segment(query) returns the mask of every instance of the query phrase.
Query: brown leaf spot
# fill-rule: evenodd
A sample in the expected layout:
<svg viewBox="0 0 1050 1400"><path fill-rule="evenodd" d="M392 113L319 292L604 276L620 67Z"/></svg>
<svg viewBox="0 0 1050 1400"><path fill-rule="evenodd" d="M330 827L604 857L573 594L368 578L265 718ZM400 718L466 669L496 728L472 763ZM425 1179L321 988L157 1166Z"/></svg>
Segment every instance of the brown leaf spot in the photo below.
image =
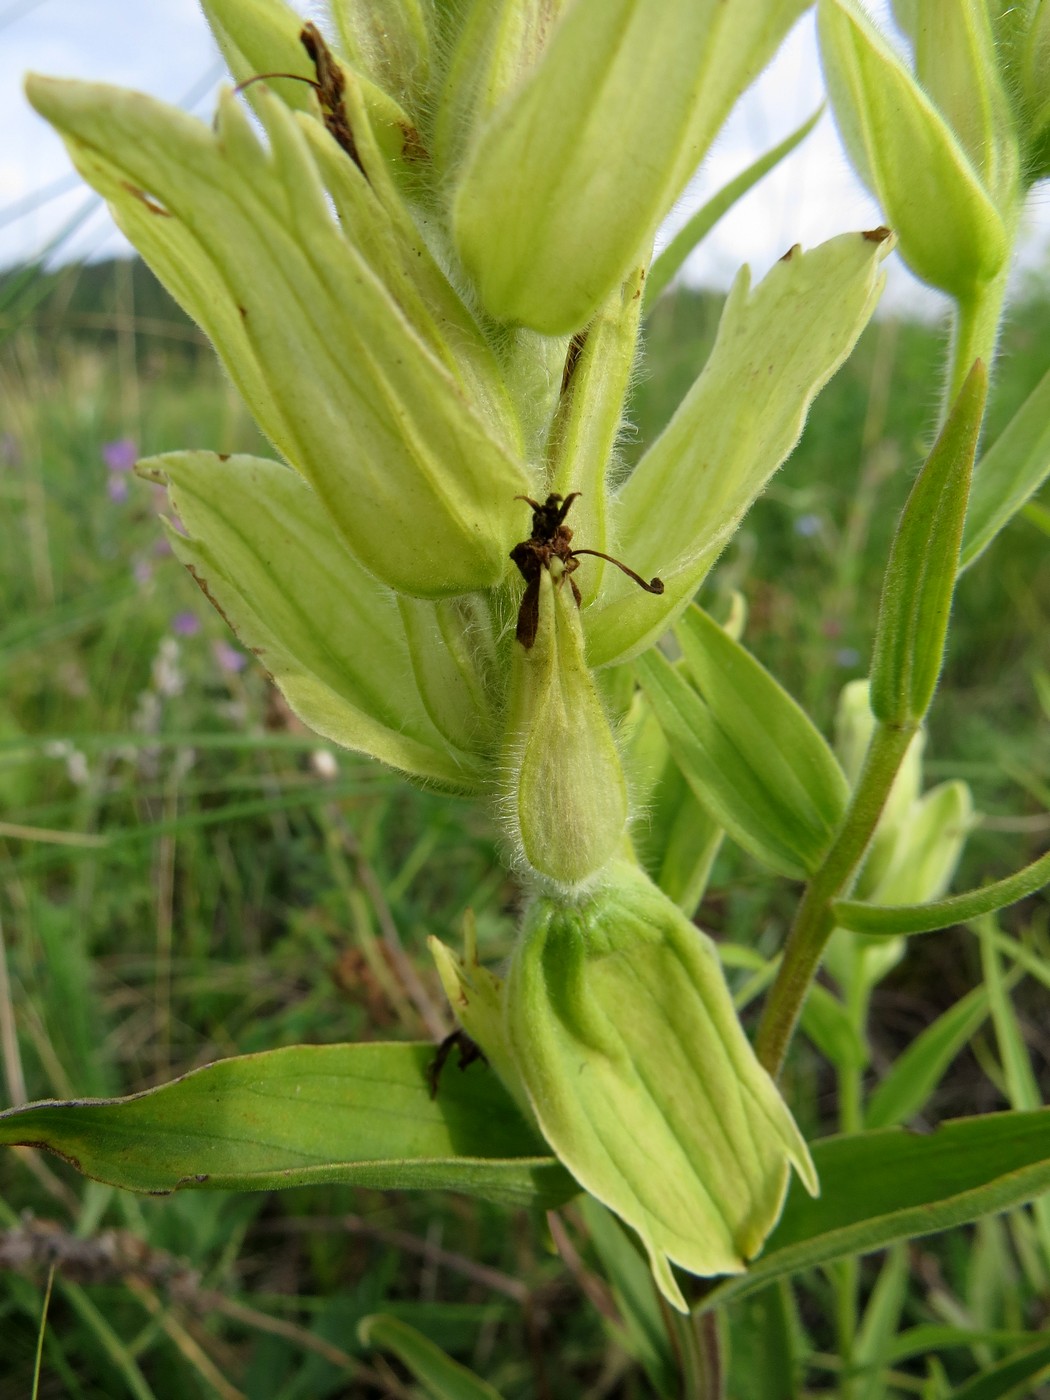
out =
<svg viewBox="0 0 1050 1400"><path fill-rule="evenodd" d="M124 189L143 204L151 214L163 217L172 217L171 212L159 203L144 190L128 182L124 181L122 185Z"/></svg>

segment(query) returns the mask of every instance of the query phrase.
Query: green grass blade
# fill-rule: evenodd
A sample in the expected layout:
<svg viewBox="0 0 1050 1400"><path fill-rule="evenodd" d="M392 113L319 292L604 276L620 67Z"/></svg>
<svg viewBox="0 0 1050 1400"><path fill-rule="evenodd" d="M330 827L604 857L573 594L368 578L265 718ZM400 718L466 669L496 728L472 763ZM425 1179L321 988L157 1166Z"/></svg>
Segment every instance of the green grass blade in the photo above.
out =
<svg viewBox="0 0 1050 1400"><path fill-rule="evenodd" d="M30 1144L59 1154L87 1176L130 1190L164 1194L181 1188L264 1190L303 1184L341 1182L383 1189L452 1189L507 1203L556 1204L573 1195L576 1186L526 1124L494 1075L483 1065L466 1074L447 1070L433 1099L426 1074L435 1052L430 1044L364 1044L293 1047L219 1061L155 1089L123 1099L43 1102L0 1113L0 1145Z"/></svg>
<svg viewBox="0 0 1050 1400"><path fill-rule="evenodd" d="M1020 1352L996 1364L972 1380L953 1390L953 1400L1004 1400L1008 1397L1032 1396L1034 1385L1050 1376L1050 1344L1043 1344Z"/></svg>
<svg viewBox="0 0 1050 1400"><path fill-rule="evenodd" d="M922 1032L899 1057L872 1094L864 1117L867 1129L877 1129L904 1124L922 1109L949 1066L987 1018L989 1003L987 989L979 986L962 998Z"/></svg>
<svg viewBox="0 0 1050 1400"><path fill-rule="evenodd" d="M779 143L764 153L695 212L684 226L653 261L646 280L643 314L647 314L661 293L668 285L693 250L732 207L799 145L812 130L825 111L823 103L817 111Z"/></svg>
<svg viewBox="0 0 1050 1400"><path fill-rule="evenodd" d="M390 1315L376 1314L362 1319L358 1327L358 1335L362 1343L392 1352L404 1364L433 1400L502 1400L493 1387L447 1355L443 1350L416 1329Z"/></svg>

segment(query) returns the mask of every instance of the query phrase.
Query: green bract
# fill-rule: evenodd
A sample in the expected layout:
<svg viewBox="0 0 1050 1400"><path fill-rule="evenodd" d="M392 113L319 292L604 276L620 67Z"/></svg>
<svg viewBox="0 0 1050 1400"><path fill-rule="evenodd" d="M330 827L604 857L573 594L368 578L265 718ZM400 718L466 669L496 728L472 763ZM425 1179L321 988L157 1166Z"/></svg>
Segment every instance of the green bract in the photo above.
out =
<svg viewBox="0 0 1050 1400"><path fill-rule="evenodd" d="M646 577L656 573L666 584L662 598L645 597L619 572L606 569L602 595L585 615L589 662L598 667L629 658L653 643L688 603L756 497L798 441L812 400L847 357L875 308L885 278L880 265L894 246L891 233L883 229L834 238L807 253L793 247L754 288L748 267L741 270L725 304L715 344L704 369L665 428L613 500L613 550Z"/></svg>
<svg viewBox="0 0 1050 1400"><path fill-rule="evenodd" d="M363 106L355 109L355 137L363 168L343 154L320 123L265 95L259 100L271 146L266 152L234 97L222 98L217 131L149 98L114 89L34 78L28 87L35 106L63 132L79 169L107 197L122 228L210 336L264 431L314 488L334 527L365 566L388 585L417 596L444 596L494 585L504 575L514 520L508 504L531 484L520 458L518 431L487 345L409 225L372 146ZM328 197L342 216L335 222Z"/></svg>
<svg viewBox="0 0 1050 1400"><path fill-rule="evenodd" d="M510 969L506 990L506 1025L514 1061L544 1135L576 1179L639 1234L662 1294L677 1308L686 1307L670 1264L704 1275L740 1272L760 1249L781 1211L791 1165L814 1194L818 1185L806 1146L774 1084L758 1063L739 1023L713 945L636 867L620 864L606 887L576 905L540 900L530 911Z"/></svg>

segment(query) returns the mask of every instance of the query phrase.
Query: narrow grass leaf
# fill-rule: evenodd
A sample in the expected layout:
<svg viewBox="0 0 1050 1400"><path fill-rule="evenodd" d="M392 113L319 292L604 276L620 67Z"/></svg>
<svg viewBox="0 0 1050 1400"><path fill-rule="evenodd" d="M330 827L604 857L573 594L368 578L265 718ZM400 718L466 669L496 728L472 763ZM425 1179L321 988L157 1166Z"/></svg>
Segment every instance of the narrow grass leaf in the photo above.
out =
<svg viewBox="0 0 1050 1400"><path fill-rule="evenodd" d="M949 416L911 492L897 528L885 574L871 668L871 709L878 720L887 725L915 725L922 720L932 699L941 670L973 462L987 394L987 369L979 360L970 371Z"/></svg>
<svg viewBox="0 0 1050 1400"><path fill-rule="evenodd" d="M392 1352L407 1368L433 1400L500 1400L499 1394L493 1387L449 1356L433 1342L412 1326L388 1314L374 1314L361 1320L358 1326L358 1337L363 1344Z"/></svg>
<svg viewBox="0 0 1050 1400"><path fill-rule="evenodd" d="M647 314L694 249L729 210L767 174L783 161L811 132L824 113L825 107L823 103L814 113L779 143L761 155L695 212L651 264L646 280L642 314Z"/></svg>
<svg viewBox="0 0 1050 1400"><path fill-rule="evenodd" d="M903 1051L871 1096L865 1116L865 1127L875 1129L904 1124L923 1108L950 1064L970 1040L988 1016L989 1002L987 989L982 986L974 989L941 1015Z"/></svg>
<svg viewBox="0 0 1050 1400"><path fill-rule="evenodd" d="M992 1366L968 1382L953 1389L953 1400L1003 1400L1007 1397L1033 1395L1033 1385L1050 1376L1050 1344L1044 1344L1021 1351Z"/></svg>
<svg viewBox="0 0 1050 1400"><path fill-rule="evenodd" d="M1048 370L994 443L981 457L974 470L970 502L963 535L960 572L974 563L1044 481L1050 471L1050 374Z"/></svg>
<svg viewBox="0 0 1050 1400"><path fill-rule="evenodd" d="M586 1194L581 1197L579 1208L605 1277L609 1283L624 1325L616 1334L619 1342L643 1366L657 1394L672 1394L675 1388L677 1367L668 1332L650 1271L641 1253L615 1216L595 1198Z"/></svg>
<svg viewBox="0 0 1050 1400"><path fill-rule="evenodd" d="M838 900L833 906L836 925L865 935L886 936L937 931L995 912L1036 892L1050 882L1050 851L1013 875L981 888L918 905L882 906L861 901Z"/></svg>
<svg viewBox="0 0 1050 1400"><path fill-rule="evenodd" d="M494 1075L481 1066L466 1075L447 1071L432 1099L426 1073L435 1051L429 1044L365 1044L293 1047L216 1062L155 1089L122 1099L37 1103L0 1113L0 1145L31 1145L54 1152L89 1177L130 1190L162 1195L181 1188L263 1190L303 1184L340 1182L380 1189L452 1189L507 1203L556 1205L577 1189L522 1118Z"/></svg>
<svg viewBox="0 0 1050 1400"><path fill-rule="evenodd" d="M896 1128L830 1138L811 1145L813 1160L821 1181L821 1197L812 1200L792 1182L785 1210L764 1251L743 1276L727 1280L712 1290L701 1305L706 1311L782 1277L846 1256L872 1252L899 1240L929 1235L1031 1201L1050 1189L1050 1111L1010 1112L949 1121L927 1135Z"/></svg>
<svg viewBox="0 0 1050 1400"><path fill-rule="evenodd" d="M996 941L997 928L993 917L988 914L974 925L980 939L982 968L987 989L1000 1059L1006 1083L1007 1098L1015 1110L1035 1110L1043 1107L1043 1099L1022 1029L1002 971L1002 965ZM1050 1260L1050 1195L1034 1202L1033 1212L1035 1227L1039 1234L1043 1257Z"/></svg>
<svg viewBox="0 0 1050 1400"><path fill-rule="evenodd" d="M851 1364L866 1370L866 1374L856 1383L853 1392L857 1400L880 1400L885 1394L883 1372L886 1365L886 1346L896 1333L908 1292L910 1261L906 1246L899 1242L889 1250L866 1305L851 1356Z"/></svg>

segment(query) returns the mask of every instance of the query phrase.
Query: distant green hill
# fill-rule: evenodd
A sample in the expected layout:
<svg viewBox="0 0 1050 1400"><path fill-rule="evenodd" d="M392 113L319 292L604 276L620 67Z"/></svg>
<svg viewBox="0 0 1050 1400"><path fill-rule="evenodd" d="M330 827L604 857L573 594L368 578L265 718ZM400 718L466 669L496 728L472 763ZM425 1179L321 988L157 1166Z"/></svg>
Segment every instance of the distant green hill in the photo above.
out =
<svg viewBox="0 0 1050 1400"><path fill-rule="evenodd" d="M137 356L153 357L158 350L187 356L210 355L205 338L139 258L125 258L86 264L70 264L47 272L36 265L15 266L0 273L0 342L19 329L38 336L43 349L57 338L91 343L102 348L114 344L122 337L133 337Z"/></svg>

